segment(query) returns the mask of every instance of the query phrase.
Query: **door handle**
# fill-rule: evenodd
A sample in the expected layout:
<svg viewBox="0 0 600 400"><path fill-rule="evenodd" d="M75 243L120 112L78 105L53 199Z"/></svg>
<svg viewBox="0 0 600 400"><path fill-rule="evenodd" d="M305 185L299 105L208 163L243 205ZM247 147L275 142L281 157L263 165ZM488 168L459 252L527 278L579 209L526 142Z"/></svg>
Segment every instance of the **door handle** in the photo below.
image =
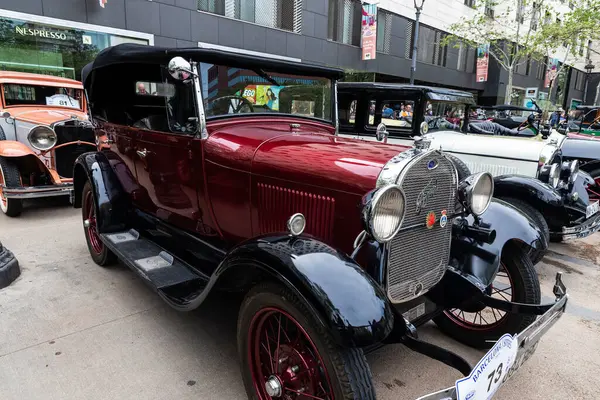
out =
<svg viewBox="0 0 600 400"><path fill-rule="evenodd" d="M137 155L141 158L145 158L147 156L147 152L146 149L142 149L144 150L138 150L136 151Z"/></svg>

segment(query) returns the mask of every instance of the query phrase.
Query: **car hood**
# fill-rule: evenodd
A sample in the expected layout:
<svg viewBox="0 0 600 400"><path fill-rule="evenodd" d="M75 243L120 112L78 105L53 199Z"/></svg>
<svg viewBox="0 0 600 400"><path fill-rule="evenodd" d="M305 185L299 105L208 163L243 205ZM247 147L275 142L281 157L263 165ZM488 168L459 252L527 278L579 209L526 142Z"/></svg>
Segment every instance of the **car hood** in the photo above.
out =
<svg viewBox="0 0 600 400"><path fill-rule="evenodd" d="M50 108L34 107L29 106L25 107L11 107L6 109L15 120L42 125L50 125L57 122L70 119L87 120L88 118L86 113L76 109L69 109L57 107Z"/></svg>
<svg viewBox="0 0 600 400"><path fill-rule="evenodd" d="M557 132L553 132L551 136L545 140L534 138L518 138L506 136L492 136L473 134L466 134L454 131L440 131L430 133L425 135L426 139L431 141L430 148L440 148L445 151L491 157L495 157L528 161L538 162L541 156L550 157L560 145L565 137Z"/></svg>
<svg viewBox="0 0 600 400"><path fill-rule="evenodd" d="M252 165L252 174L268 176L285 180L306 183L335 190L348 192L362 195L376 187L377 178L385 164L393 157L410 147L395 146L379 143L350 139L328 134L302 133L298 134L278 136L263 143L255 153Z"/></svg>

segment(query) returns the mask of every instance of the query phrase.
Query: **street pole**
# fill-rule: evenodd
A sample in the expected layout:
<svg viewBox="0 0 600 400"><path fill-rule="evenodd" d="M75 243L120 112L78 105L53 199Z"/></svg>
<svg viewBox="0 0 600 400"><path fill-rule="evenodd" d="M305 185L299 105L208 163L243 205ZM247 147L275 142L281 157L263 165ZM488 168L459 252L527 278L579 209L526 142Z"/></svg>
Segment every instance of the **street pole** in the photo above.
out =
<svg viewBox="0 0 600 400"><path fill-rule="evenodd" d="M588 63L585 67L587 73L586 76L585 86L584 90L583 103L585 106L587 103L587 98L588 86L590 78L591 73L595 66L588 59Z"/></svg>
<svg viewBox="0 0 600 400"><path fill-rule="evenodd" d="M414 0L414 5L416 13L415 23L415 27L413 41L412 63L411 67L410 76L410 84L414 86L414 76L416 69L416 67L418 48L419 22L420 16L423 6L425 0L420 0L420 4L416 4L418 0Z"/></svg>

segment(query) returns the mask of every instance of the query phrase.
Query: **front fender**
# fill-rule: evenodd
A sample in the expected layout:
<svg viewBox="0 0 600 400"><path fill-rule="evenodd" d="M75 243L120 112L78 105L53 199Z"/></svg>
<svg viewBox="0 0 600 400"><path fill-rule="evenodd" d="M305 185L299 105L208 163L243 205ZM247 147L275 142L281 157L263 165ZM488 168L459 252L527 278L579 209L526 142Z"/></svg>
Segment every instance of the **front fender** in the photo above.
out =
<svg viewBox="0 0 600 400"><path fill-rule="evenodd" d="M75 196L74 207L78 208L82 206L82 192L84 184L88 179L91 185L96 211L97 226L100 233L115 232L125 229L126 225L129 202L128 198L110 164L105 154L98 152L89 152L81 155L76 159L74 169L74 182Z"/></svg>
<svg viewBox="0 0 600 400"><path fill-rule="evenodd" d="M32 155L37 156L33 150L21 142L8 140L2 140L0 143L0 156L7 157L22 157Z"/></svg>
<svg viewBox="0 0 600 400"><path fill-rule="evenodd" d="M247 273L249 265L260 268L263 272L275 278L298 294L340 345L350 347L362 347L380 342L388 336L394 325L394 318L392 308L383 290L359 265L346 255L311 237L293 237L280 235L264 237L245 242L230 252L215 272L216 277L224 275L228 271L234 275Z"/></svg>
<svg viewBox="0 0 600 400"><path fill-rule="evenodd" d="M564 207L564 201L560 193L550 185L535 178L519 175L503 175L494 178L494 197L499 198L513 197L519 199L528 203L540 210L547 207Z"/></svg>
<svg viewBox="0 0 600 400"><path fill-rule="evenodd" d="M577 159L583 164L588 162L598 163L600 154L600 141L585 139L568 138L561 144L561 151L564 160L572 160Z"/></svg>
<svg viewBox="0 0 600 400"><path fill-rule="evenodd" d="M477 278L486 287L491 284L498 270L502 251L507 243L514 240L537 250L547 250L548 244L539 227L532 220L510 204L498 199L492 199L488 209L481 217L481 225L487 226L496 231L495 240L490 244L478 242L472 239L461 236L455 236L452 240L452 257L458 260L462 271ZM474 225L474 216L467 216L468 225Z"/></svg>

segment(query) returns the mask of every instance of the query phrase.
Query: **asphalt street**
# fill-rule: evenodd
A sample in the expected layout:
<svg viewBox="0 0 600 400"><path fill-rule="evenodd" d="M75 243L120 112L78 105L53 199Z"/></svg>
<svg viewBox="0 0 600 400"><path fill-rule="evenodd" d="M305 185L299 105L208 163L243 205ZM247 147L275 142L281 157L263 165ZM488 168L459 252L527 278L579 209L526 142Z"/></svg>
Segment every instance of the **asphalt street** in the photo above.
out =
<svg viewBox="0 0 600 400"><path fill-rule="evenodd" d="M95 265L89 257L83 234L80 213L61 200L31 202L19 219L11 219L0 214L0 240L19 258L22 276L8 288L0 290L0 400L13 400L200 399L246 399L238 364L235 335L238 302L223 295L212 296L200 309L189 313L179 313L162 302L146 285L124 266L102 268ZM552 300L552 286L555 273L562 270L571 297L567 313L542 339L535 354L497 394L496 399L598 399L597 381L600 373L600 234L582 241L552 246L552 252L537 266L546 300ZM453 385L461 374L440 363L398 345L383 347L368 356L379 398L384 400L413 399L421 395ZM432 323L419 329L421 337L458 352L474 365L484 353L463 346L441 334Z"/></svg>

